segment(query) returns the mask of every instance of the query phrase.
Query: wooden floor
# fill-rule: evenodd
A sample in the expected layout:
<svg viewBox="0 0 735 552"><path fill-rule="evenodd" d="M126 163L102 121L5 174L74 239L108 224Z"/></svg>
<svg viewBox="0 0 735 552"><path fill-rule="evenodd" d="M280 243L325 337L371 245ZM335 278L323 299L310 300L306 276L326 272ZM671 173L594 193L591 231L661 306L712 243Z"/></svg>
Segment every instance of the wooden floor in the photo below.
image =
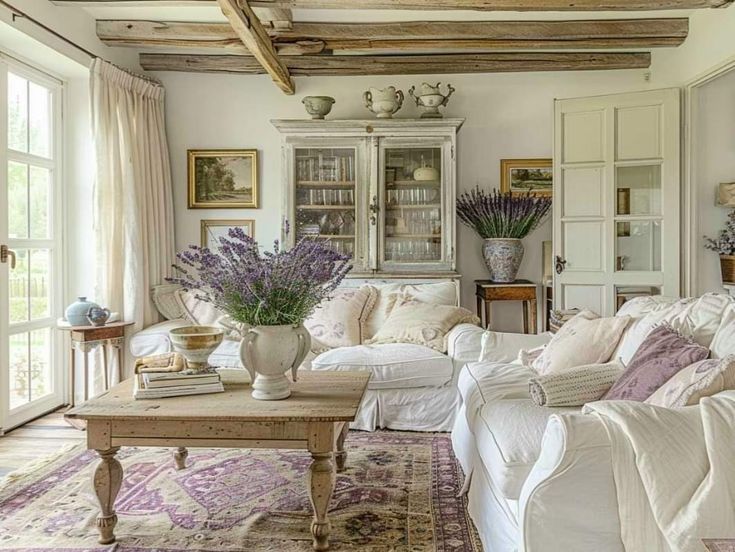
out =
<svg viewBox="0 0 735 552"><path fill-rule="evenodd" d="M66 445L84 442L87 433L69 425L63 418L63 409L26 424L9 432L0 438L0 477L18 469L26 466L38 459L54 454Z"/></svg>

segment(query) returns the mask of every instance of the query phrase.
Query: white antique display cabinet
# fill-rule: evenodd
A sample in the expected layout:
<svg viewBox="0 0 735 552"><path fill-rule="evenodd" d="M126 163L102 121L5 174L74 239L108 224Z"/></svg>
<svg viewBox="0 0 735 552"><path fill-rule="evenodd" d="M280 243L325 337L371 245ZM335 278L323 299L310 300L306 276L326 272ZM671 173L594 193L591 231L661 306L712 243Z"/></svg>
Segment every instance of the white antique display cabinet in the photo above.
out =
<svg viewBox="0 0 735 552"><path fill-rule="evenodd" d="M464 119L393 119L389 120L276 120L272 123L283 135L283 240L290 245L305 235L327 241L335 250L353 255L353 276L376 276L387 277L405 275L432 277L455 276L456 216L456 135Z"/></svg>

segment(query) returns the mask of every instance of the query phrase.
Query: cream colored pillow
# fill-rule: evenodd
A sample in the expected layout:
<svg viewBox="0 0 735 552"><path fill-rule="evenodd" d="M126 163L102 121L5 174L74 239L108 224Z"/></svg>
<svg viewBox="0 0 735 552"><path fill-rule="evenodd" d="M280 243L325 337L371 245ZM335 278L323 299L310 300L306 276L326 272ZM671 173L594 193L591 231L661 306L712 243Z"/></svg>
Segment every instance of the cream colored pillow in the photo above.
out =
<svg viewBox="0 0 735 552"><path fill-rule="evenodd" d="M735 355L730 355L721 359L706 359L690 365L681 370L672 377L644 402L652 405L673 408L699 404L701 398L711 396L723 391L735 389Z"/></svg>
<svg viewBox="0 0 735 552"><path fill-rule="evenodd" d="M534 377L529 380L529 393L533 402L538 406L559 407L581 406L589 402L596 401L602 398L614 384L624 371L623 365L616 361L608 363L579 366L568 370L547 375Z"/></svg>
<svg viewBox="0 0 735 552"><path fill-rule="evenodd" d="M335 291L332 298L322 303L304 323L312 338L311 350L317 353L333 348L358 345L362 343L365 332L365 324L377 298L377 289L371 285L365 285L358 288L341 288Z"/></svg>
<svg viewBox="0 0 735 552"><path fill-rule="evenodd" d="M410 343L424 345L440 352L446 352L447 348L446 337L450 330L458 324L465 323L477 324L479 320L472 312L464 308L423 302L412 299L398 298L389 316L383 325L373 338L364 343L369 344Z"/></svg>
<svg viewBox="0 0 735 552"><path fill-rule="evenodd" d="M613 354L622 335L631 320L629 316L601 318L590 311L582 311L567 322L560 329L553 337L542 353L533 363L533 367L538 374L547 375L583 365L607 363Z"/></svg>
<svg viewBox="0 0 735 552"><path fill-rule="evenodd" d="M206 326L217 325L217 321L223 316L223 313L217 309L210 303L197 298L197 291L180 289L175 292L176 300L187 320L193 324Z"/></svg>

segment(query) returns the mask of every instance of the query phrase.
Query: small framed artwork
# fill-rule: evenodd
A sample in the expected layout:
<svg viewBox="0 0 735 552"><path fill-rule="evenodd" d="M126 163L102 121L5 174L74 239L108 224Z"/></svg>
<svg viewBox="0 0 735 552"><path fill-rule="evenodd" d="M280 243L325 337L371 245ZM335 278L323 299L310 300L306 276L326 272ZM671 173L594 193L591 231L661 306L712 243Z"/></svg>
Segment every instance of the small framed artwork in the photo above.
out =
<svg viewBox="0 0 735 552"><path fill-rule="evenodd" d="M254 220L201 220L201 247L206 247L211 249L217 246L220 237L227 237L229 229L235 227L239 227L243 229L247 236L253 237L254 233Z"/></svg>
<svg viewBox="0 0 735 552"><path fill-rule="evenodd" d="M510 192L524 194L529 192L533 195L551 196L553 189L553 166L552 159L501 159L501 192Z"/></svg>
<svg viewBox="0 0 735 552"><path fill-rule="evenodd" d="M258 208L258 183L257 150L188 150L188 207L193 209L234 208Z"/></svg>

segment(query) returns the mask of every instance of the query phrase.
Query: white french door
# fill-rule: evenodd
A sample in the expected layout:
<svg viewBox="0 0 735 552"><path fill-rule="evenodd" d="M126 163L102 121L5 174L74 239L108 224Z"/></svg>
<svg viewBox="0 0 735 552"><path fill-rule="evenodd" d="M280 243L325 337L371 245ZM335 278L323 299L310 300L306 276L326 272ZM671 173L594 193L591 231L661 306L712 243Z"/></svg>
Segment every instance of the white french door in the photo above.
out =
<svg viewBox="0 0 735 552"><path fill-rule="evenodd" d="M62 404L64 395L63 363L60 348L62 342L54 325L61 311L61 217L59 188L61 172L61 82L9 58L0 57L0 205L0 423L3 431L17 426Z"/></svg>
<svg viewBox="0 0 735 552"><path fill-rule="evenodd" d="M557 101L555 111L554 172L554 207L555 303L557 308L587 308L605 316L612 316L627 298L642 294L661 294L678 296L680 292L679 214L680 208L680 113L678 88Z"/></svg>

